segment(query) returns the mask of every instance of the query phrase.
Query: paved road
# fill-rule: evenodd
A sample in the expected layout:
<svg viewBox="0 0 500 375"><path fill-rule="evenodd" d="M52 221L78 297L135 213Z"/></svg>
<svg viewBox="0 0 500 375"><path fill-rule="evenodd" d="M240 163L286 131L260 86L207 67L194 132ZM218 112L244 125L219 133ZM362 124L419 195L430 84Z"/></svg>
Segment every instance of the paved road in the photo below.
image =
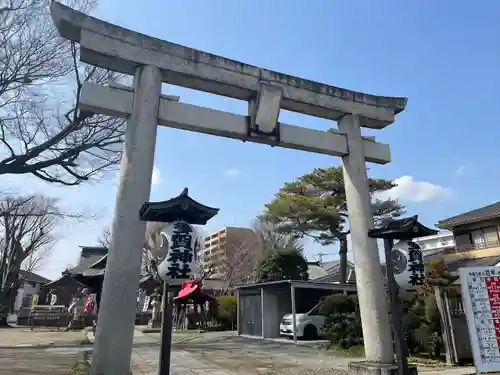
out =
<svg viewBox="0 0 500 375"><path fill-rule="evenodd" d="M332 365L332 357L315 348L304 346L296 346L291 343L278 343L262 340L239 337L231 333L221 333L215 332L181 337L175 335L172 354L172 375L214 374L221 375L239 374L243 375L266 374L305 374L313 373L343 374L349 360L347 357L339 358L336 364ZM133 356L133 366L134 374L155 374L158 358L158 347L141 347L136 347ZM147 340L158 342L159 336L139 334L135 339L137 345Z"/></svg>
<svg viewBox="0 0 500 375"><path fill-rule="evenodd" d="M0 375L16 375L20 374L33 375L66 375L71 374L71 369L76 360L76 355L74 347L71 352L62 353L50 352L43 350L17 348L15 349L0 349Z"/></svg>
<svg viewBox="0 0 500 375"><path fill-rule="evenodd" d="M223 332L216 332L197 335L174 336L174 342L172 354L172 375L214 374L227 375L237 374L248 375L262 374L271 375L287 375L312 374L316 375L331 374L346 374L347 364L356 358L331 353L320 349L316 346L304 344L296 345L291 342L276 342L267 340L246 338ZM158 350L156 346L144 347L135 349L136 367L134 374L148 375L157 373ZM457 368L443 369L419 368L419 373L426 375L462 375L475 373L473 368ZM159 335L143 335L135 338L136 345L144 345L146 341L158 343Z"/></svg>
<svg viewBox="0 0 500 375"><path fill-rule="evenodd" d="M215 332L200 334L175 334L173 339L171 375L303 375L307 374L322 375L330 374L341 375L346 374L347 364L354 358L333 354L308 345L296 345L289 343L239 337L232 334ZM9 358L8 367L0 367L0 375L17 373L32 374L45 374L49 373L60 374L59 369L68 365L67 358L75 357L71 355L85 348L67 347L52 347L52 348L0 350L0 362L4 365L3 358ZM159 352L159 335L144 334L137 331L134 337L134 347L131 366L134 375L156 375ZM423 368L418 372L427 375L459 375L473 373L471 369L452 369L442 370ZM17 371L6 371L11 367ZM37 364L47 363L38 367ZM49 368L53 365L59 368ZM31 356L36 352L36 357Z"/></svg>

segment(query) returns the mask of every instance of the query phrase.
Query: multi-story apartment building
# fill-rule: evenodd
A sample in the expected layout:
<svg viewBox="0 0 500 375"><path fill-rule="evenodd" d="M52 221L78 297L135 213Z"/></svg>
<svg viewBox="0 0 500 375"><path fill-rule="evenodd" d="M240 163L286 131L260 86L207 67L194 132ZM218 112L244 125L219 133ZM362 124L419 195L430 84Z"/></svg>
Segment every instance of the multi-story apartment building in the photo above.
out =
<svg viewBox="0 0 500 375"><path fill-rule="evenodd" d="M419 244L422 250L424 256L428 256L439 253L455 248L455 239L453 233L448 231L444 231L434 235L424 237L416 238L413 241Z"/></svg>
<svg viewBox="0 0 500 375"><path fill-rule="evenodd" d="M199 258L203 264L203 267L206 272L211 268L212 272L210 277L214 279L224 279L225 277L221 266L226 262L235 260L231 259L233 255L237 256L243 249L247 252L256 253L259 251L260 245L258 238L254 231L248 228L232 227L225 227L206 236L205 236L202 248L199 254Z"/></svg>

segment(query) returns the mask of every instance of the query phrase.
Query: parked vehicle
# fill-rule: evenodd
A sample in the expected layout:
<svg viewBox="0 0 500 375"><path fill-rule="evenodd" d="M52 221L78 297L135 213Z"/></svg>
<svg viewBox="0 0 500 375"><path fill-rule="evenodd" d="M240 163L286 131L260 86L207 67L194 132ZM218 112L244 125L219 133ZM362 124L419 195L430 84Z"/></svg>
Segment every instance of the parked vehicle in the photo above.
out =
<svg viewBox="0 0 500 375"><path fill-rule="evenodd" d="M305 339L313 340L325 334L324 328L325 320L325 316L321 315L319 311L320 302L309 311L306 313L299 313L295 314L296 320L296 337ZM290 313L283 316L280 325L280 335L282 336L293 337L293 314Z"/></svg>

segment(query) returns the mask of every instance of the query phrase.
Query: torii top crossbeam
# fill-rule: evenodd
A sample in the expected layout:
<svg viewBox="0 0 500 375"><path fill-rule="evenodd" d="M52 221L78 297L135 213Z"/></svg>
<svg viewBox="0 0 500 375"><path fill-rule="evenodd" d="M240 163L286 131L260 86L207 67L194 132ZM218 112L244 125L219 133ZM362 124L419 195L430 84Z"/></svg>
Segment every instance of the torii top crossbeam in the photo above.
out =
<svg viewBox="0 0 500 375"><path fill-rule="evenodd" d="M161 69L163 82L243 100L249 100L256 96L262 81L279 84L283 89L283 95L280 105L283 109L337 121L346 114L359 115L361 126L380 129L393 122L396 114L404 110L407 102L407 98L377 96L344 89L276 72L257 67L141 34L97 19L52 0L51 7L52 16L61 36L79 43L80 47L81 60L93 65L131 75L139 65L154 65Z"/></svg>
<svg viewBox="0 0 500 375"><path fill-rule="evenodd" d="M85 83L83 87L79 105L81 111L128 118L109 256L103 290L103 300L100 312L92 364L92 375L119 375L128 372L133 340L133 324L136 308L136 290L141 263L139 249L142 245L145 227L137 215L141 204L149 199L158 125L264 144L341 157L355 263L367 362L391 363L393 356L385 296L376 241L367 236L374 225L365 162L390 163L390 147L362 136L361 127L383 128L394 121L397 114L405 109L407 99L375 96L351 91L271 71L150 37L98 20L53 1L51 5L52 16L61 36L80 44L80 60L92 65L134 76L134 89ZM160 94L162 82L248 101L248 117L180 102ZM334 133L279 123L279 109L284 109L337 121L338 131Z"/></svg>

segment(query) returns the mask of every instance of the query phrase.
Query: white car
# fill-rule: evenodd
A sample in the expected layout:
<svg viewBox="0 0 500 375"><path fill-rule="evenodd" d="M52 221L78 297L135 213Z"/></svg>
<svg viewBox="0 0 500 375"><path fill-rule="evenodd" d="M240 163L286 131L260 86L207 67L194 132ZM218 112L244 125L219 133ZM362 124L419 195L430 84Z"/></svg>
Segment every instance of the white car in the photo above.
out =
<svg viewBox="0 0 500 375"><path fill-rule="evenodd" d="M319 314L319 308L320 304L318 304L307 313L295 314L296 318L296 336L305 339L316 339L320 336L324 335L324 331L325 317ZM287 314L283 316L280 325L280 335L282 336L293 337L293 314Z"/></svg>

